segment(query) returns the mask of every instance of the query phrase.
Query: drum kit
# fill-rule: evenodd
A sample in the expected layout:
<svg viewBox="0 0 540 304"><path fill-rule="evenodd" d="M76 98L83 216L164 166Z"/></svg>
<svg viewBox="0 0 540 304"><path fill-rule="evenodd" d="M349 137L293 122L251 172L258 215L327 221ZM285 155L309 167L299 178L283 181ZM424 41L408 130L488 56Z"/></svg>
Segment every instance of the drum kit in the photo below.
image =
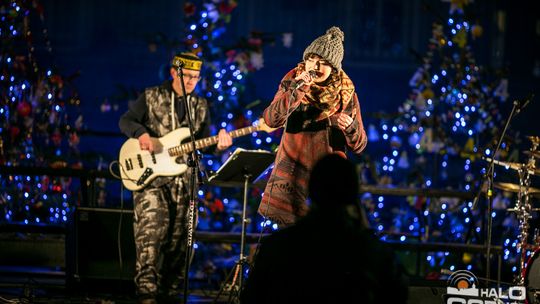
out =
<svg viewBox="0 0 540 304"><path fill-rule="evenodd" d="M519 233L518 237L519 241L517 245L520 250L519 269L518 275L516 279L516 284L527 287L528 295L531 299L529 303L540 303L540 260L537 261L540 251L540 239L537 231L532 239L532 246L529 239L530 221L532 217L532 212L540 210L532 207L531 201L531 197L540 197L540 189L531 187L531 176L540 176L540 168L536 168L536 162L540 157L540 152L538 148L540 144L540 137L534 136L528 137L532 144L530 150L523 152L529 157L526 163L503 162L494 159L486 158L489 161L517 172L519 176L519 184L508 183L504 182L494 182L492 187L505 191L511 192L517 194L516 203L514 207L507 210L515 213L519 224ZM527 253L531 248L535 252L531 255Z"/></svg>

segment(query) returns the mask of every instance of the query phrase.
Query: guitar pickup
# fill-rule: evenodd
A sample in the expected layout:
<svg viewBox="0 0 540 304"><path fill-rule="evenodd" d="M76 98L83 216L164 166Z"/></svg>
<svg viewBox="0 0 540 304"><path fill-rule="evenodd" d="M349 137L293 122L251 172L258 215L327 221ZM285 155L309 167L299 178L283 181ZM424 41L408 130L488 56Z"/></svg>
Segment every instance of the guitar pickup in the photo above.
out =
<svg viewBox="0 0 540 304"><path fill-rule="evenodd" d="M151 155L152 160L153 164L157 164L157 162L156 157L154 152L152 152Z"/></svg>
<svg viewBox="0 0 540 304"><path fill-rule="evenodd" d="M125 162L125 167L127 171L128 169L128 171L133 169L133 167L131 159L126 159Z"/></svg>
<svg viewBox="0 0 540 304"><path fill-rule="evenodd" d="M148 178L149 176L153 174L153 170L150 168L146 168L146 169L140 177L137 182L137 185L143 185Z"/></svg>
<svg viewBox="0 0 540 304"><path fill-rule="evenodd" d="M137 158L139 166L141 169L144 167L142 157L140 154L137 154Z"/></svg>

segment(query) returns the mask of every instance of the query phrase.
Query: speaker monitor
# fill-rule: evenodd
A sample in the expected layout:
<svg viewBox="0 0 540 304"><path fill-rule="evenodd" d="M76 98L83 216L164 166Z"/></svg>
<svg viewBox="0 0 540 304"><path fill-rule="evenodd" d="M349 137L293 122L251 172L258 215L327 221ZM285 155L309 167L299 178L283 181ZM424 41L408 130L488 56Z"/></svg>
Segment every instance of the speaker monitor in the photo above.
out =
<svg viewBox="0 0 540 304"><path fill-rule="evenodd" d="M75 211L74 236L71 240L74 253L67 256L74 256L74 261L71 261L71 279L78 283L84 283L93 280L133 280L135 265L135 248L133 232L133 210L126 210L99 208L88 208L80 207Z"/></svg>

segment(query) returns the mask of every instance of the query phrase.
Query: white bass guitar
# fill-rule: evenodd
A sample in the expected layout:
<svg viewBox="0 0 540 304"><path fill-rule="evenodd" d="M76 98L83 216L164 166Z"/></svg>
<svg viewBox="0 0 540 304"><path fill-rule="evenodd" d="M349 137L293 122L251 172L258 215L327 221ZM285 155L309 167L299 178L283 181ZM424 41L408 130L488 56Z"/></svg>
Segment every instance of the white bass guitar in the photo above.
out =
<svg viewBox="0 0 540 304"><path fill-rule="evenodd" d="M142 189L158 176L175 176L183 174L188 168L187 164L176 162L178 157L192 152L192 145L190 141L190 135L189 128L181 128L175 130L164 136L159 138L152 138L153 141L154 151L141 150L138 139L130 138L122 145L119 155L119 163L122 182L126 188L132 191L137 191ZM239 129L229 132L230 136L234 138L247 135L257 131L264 131L268 133L276 130L267 126L261 117L256 125ZM213 136L195 141L195 149L205 148L217 144L218 140L218 136Z"/></svg>

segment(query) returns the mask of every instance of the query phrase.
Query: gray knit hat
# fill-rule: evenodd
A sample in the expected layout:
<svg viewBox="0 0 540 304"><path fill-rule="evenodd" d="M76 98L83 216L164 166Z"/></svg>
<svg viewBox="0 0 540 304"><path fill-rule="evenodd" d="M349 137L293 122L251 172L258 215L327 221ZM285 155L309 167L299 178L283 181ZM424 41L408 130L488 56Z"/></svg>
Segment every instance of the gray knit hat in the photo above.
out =
<svg viewBox="0 0 540 304"><path fill-rule="evenodd" d="M326 31L326 34L319 37L314 40L305 50L303 54L303 59L305 60L309 54L315 54L320 56L329 62L332 66L338 70L341 70L342 66L341 63L343 59L344 51L343 43L344 39L344 33L337 27L334 26Z"/></svg>

